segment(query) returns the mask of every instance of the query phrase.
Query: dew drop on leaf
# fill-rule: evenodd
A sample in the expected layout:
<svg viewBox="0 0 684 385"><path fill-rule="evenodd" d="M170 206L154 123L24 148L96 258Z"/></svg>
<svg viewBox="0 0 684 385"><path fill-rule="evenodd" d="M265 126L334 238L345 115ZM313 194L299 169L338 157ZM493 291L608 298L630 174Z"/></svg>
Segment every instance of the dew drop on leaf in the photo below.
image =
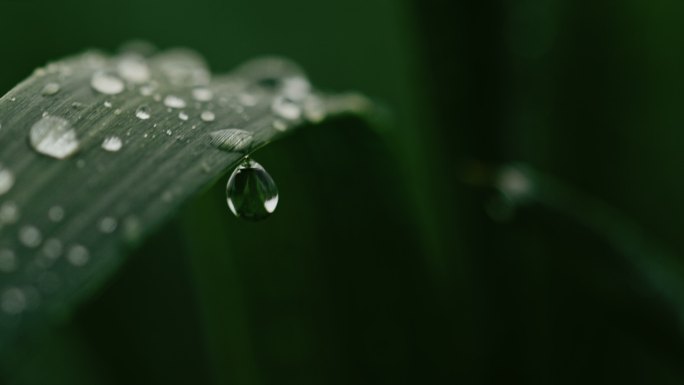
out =
<svg viewBox="0 0 684 385"><path fill-rule="evenodd" d="M17 266L17 260L16 255L13 250L7 249L0 249L0 272L4 272L7 273L15 271Z"/></svg>
<svg viewBox="0 0 684 385"><path fill-rule="evenodd" d="M0 165L0 196L6 193L13 187L15 179L13 173L8 169L1 164Z"/></svg>
<svg viewBox="0 0 684 385"><path fill-rule="evenodd" d="M227 203L230 210L236 217L249 220L259 220L264 219L274 212L278 202L278 192L276 184L271 177L260 164L248 158L246 158L233 172L228 181L226 188Z"/></svg>
<svg viewBox="0 0 684 385"><path fill-rule="evenodd" d="M272 109L274 113L283 118L289 120L294 120L298 119L301 115L301 109L298 104L291 99L282 95L275 98L272 104Z"/></svg>
<svg viewBox="0 0 684 385"><path fill-rule="evenodd" d="M30 130L30 142L32 147L39 153L58 159L63 159L71 155L77 151L79 144L74 130L69 122L62 118L50 116L45 116L33 125Z"/></svg>
<svg viewBox="0 0 684 385"><path fill-rule="evenodd" d="M109 95L113 95L121 93L124 89L124 84L122 80L117 76L106 72L96 72L91 79L91 85L93 89L100 93Z"/></svg>
<svg viewBox="0 0 684 385"><path fill-rule="evenodd" d="M61 86L57 83L51 82L45 85L40 93L44 96L50 96L55 94L59 92Z"/></svg>
<svg viewBox="0 0 684 385"><path fill-rule="evenodd" d="M42 235L39 229L34 226L28 225L22 227L19 231L19 239L21 243L30 248L34 248L39 246L42 241Z"/></svg>
<svg viewBox="0 0 684 385"><path fill-rule="evenodd" d="M151 116L150 109L148 106L144 105L139 107L138 107L135 113L135 114L138 119L145 120L149 119Z"/></svg>
<svg viewBox="0 0 684 385"><path fill-rule="evenodd" d="M123 143L121 139L117 136L108 136L110 137L106 137L102 143L101 147L105 150L111 152L115 152L119 151L122 147Z"/></svg>
<svg viewBox="0 0 684 385"><path fill-rule="evenodd" d="M164 105L171 108L177 108L175 109L185 108L186 104L185 100L177 96L173 95L169 95L164 98Z"/></svg>
<svg viewBox="0 0 684 385"><path fill-rule="evenodd" d="M200 116L201 120L205 121L206 122L210 122L215 120L215 115L212 111L208 111L207 109L207 111L203 111Z"/></svg>
<svg viewBox="0 0 684 385"><path fill-rule="evenodd" d="M202 102L208 101L212 100L213 96L213 92L209 89L204 87L197 87L199 88L194 88L192 91L192 95L195 100Z"/></svg>
<svg viewBox="0 0 684 385"><path fill-rule="evenodd" d="M143 56L132 54L127 54L118 62L118 69L119 75L131 83L144 83L150 79L150 70Z"/></svg>
<svg viewBox="0 0 684 385"><path fill-rule="evenodd" d="M66 256L67 260L74 266L84 266L88 262L90 258L90 254L87 248L81 245L77 244L71 247L68 252Z"/></svg>

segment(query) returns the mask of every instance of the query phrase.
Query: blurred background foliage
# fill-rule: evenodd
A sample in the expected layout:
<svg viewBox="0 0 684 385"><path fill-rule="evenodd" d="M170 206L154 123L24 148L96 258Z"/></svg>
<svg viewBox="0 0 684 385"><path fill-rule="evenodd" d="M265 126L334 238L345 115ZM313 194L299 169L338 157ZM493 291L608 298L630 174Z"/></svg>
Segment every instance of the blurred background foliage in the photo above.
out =
<svg viewBox="0 0 684 385"><path fill-rule="evenodd" d="M181 45L200 51L217 74L261 54L280 54L301 63L316 86L332 90L359 90L387 104L394 118L381 133L351 118L304 130L255 154L278 183L282 198L277 214L262 223L241 223L225 207L223 180L194 201L132 255L125 267L72 318L40 336L4 381L17 384L211 384L588 383L684 383L681 303L666 301L659 290L617 248L586 225L542 205L521 206L507 222L493 221L484 208L498 192L465 183L472 164L499 165L518 160L563 180L624 213L676 256L684 255L683 153L684 133L684 3L670 0L622 1L523 0L517 1L376 0L130 1L113 2L0 0L0 24L4 32L0 92L4 93L45 62L92 47L112 50L132 38L146 39L163 48Z"/></svg>

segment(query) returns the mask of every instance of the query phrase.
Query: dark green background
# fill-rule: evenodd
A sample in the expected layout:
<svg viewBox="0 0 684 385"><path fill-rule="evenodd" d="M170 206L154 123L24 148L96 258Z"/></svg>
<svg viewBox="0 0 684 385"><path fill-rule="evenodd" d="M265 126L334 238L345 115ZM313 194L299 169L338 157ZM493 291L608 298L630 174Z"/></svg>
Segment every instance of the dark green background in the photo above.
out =
<svg viewBox="0 0 684 385"><path fill-rule="evenodd" d="M301 63L316 86L331 90L359 90L385 103L394 114L379 133L356 119L340 120L302 131L257 153L256 158L277 181L281 194L278 212L262 224L244 223L232 217L225 206L223 182L196 199L136 252L102 292L33 348L7 382L21 384L214 384L587 383L684 383L684 347L677 304L665 302L643 275L607 242L571 219L536 205L518 210L512 221L496 223L482 209L495 192L463 184L462 167L476 160L493 166L519 160L566 181L629 215L651 236L680 255L684 253L684 182L684 75L684 3L670 0L579 1L563 0L480 1L332 0L61 2L0 0L1 56L0 93L4 93L45 62L92 47L113 50L131 38L147 39L162 48L183 45L202 53L215 73L225 72L260 54L281 54Z"/></svg>

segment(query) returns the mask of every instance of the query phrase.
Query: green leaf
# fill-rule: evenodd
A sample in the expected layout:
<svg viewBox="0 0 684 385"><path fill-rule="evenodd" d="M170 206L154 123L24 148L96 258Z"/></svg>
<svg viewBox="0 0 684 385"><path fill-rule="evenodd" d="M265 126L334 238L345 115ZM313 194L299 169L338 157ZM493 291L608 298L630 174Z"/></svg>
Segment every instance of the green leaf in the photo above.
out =
<svg viewBox="0 0 684 385"><path fill-rule="evenodd" d="M0 271L0 352L6 354L32 331L54 319L66 316L106 280L124 260L127 253L158 225L169 218L188 199L212 184L246 155L299 127L341 114L361 114L368 111L371 103L358 94L331 95L312 90L303 72L291 62L276 57L251 61L229 74L212 78L201 57L188 50L176 49L151 55L129 50L114 56L92 51L53 63L35 71L31 76L0 99ZM69 125L55 142L33 125L42 120L46 124L61 122ZM230 141L233 136L224 134L227 129L243 131L239 145Z"/></svg>

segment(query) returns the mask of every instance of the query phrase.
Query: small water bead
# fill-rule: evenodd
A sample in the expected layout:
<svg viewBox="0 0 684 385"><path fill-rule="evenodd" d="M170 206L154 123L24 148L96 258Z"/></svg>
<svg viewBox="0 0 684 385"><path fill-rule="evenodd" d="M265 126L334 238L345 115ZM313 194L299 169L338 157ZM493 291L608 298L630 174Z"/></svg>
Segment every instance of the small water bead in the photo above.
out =
<svg viewBox="0 0 684 385"><path fill-rule="evenodd" d="M27 304L27 299L24 291L19 288L15 287L11 287L4 290L0 299L0 307L5 313L13 315L19 314L23 312L26 308Z"/></svg>
<svg viewBox="0 0 684 385"><path fill-rule="evenodd" d="M203 111L200 116L201 120L205 121L206 122L211 122L215 120L215 114L211 111L205 110L207 111Z"/></svg>
<svg viewBox="0 0 684 385"><path fill-rule="evenodd" d="M315 123L319 123L325 118L326 114L326 108L324 103L319 97L315 96L311 96L305 99L303 109L305 118L310 122Z"/></svg>
<svg viewBox="0 0 684 385"><path fill-rule="evenodd" d="M48 211L48 218L53 222L59 222L63 219L65 215L65 211L64 210L61 206L52 206Z"/></svg>
<svg viewBox="0 0 684 385"><path fill-rule="evenodd" d="M222 129L210 133L210 140L211 144L223 150L230 151L242 151L246 149L251 145L253 136L250 132L238 129Z"/></svg>
<svg viewBox="0 0 684 385"><path fill-rule="evenodd" d="M52 260L57 259L61 255L63 251L63 247L62 243L59 239L55 238L50 238L45 241L42 249L43 253L47 257Z"/></svg>
<svg viewBox="0 0 684 385"><path fill-rule="evenodd" d="M135 115L138 119L145 120L149 119L151 116L150 108L148 106L144 105L139 107L138 107L135 113Z"/></svg>
<svg viewBox="0 0 684 385"><path fill-rule="evenodd" d="M39 153L58 159L62 159L66 158L74 153L78 150L79 143L75 131L67 120L59 117L49 116L45 116L33 125L30 130L30 142L32 147Z"/></svg>
<svg viewBox="0 0 684 385"><path fill-rule="evenodd" d="M19 209L17 205L13 201L9 201L4 203L0 206L0 225L4 224L8 224L15 223L19 218Z"/></svg>
<svg viewBox="0 0 684 385"><path fill-rule="evenodd" d="M117 76L113 74L105 72L97 72L92 76L90 84L92 88L98 92L104 94L111 95L115 95L120 93L124 90L125 86L123 81Z"/></svg>
<svg viewBox="0 0 684 385"><path fill-rule="evenodd" d="M286 123L281 120L274 120L272 124L273 128L277 130L282 132L286 130L288 127Z"/></svg>
<svg viewBox="0 0 684 385"><path fill-rule="evenodd" d="M118 71L120 76L131 83L144 83L150 79L150 69L144 57L134 54L127 54L118 62Z"/></svg>
<svg viewBox="0 0 684 385"><path fill-rule="evenodd" d="M150 96L155 92L156 88L157 88L156 83L150 82L152 83L147 83L141 86L139 90L141 95L144 96Z"/></svg>
<svg viewBox="0 0 684 385"><path fill-rule="evenodd" d="M107 108L111 108L112 107L112 103L110 101L106 101L102 104Z"/></svg>
<svg viewBox="0 0 684 385"><path fill-rule="evenodd" d="M111 152L115 152L119 151L122 147L123 143L121 139L117 136L108 136L110 137L106 137L102 143L101 147L105 150Z"/></svg>
<svg viewBox="0 0 684 385"><path fill-rule="evenodd" d="M238 98L240 102L243 106L250 107L255 106L258 102L258 98L255 96L251 94L247 93L242 93L238 95Z"/></svg>
<svg viewBox="0 0 684 385"><path fill-rule="evenodd" d="M122 231L124 238L127 242L133 243L139 241L142 234L142 226L138 217L132 215L125 218L122 223Z"/></svg>
<svg viewBox="0 0 684 385"><path fill-rule="evenodd" d="M171 108L177 108L175 109L185 108L186 104L185 100L177 96L173 95L167 95L164 99L164 105Z"/></svg>
<svg viewBox="0 0 684 385"><path fill-rule="evenodd" d="M111 217L104 217L99 221L98 225L98 229L103 233L109 234L115 231L117 227L117 222L115 218Z"/></svg>
<svg viewBox="0 0 684 385"><path fill-rule="evenodd" d="M55 94L59 92L61 86L57 83L52 82L45 84L45 85L40 93L44 96L50 96Z"/></svg>
<svg viewBox="0 0 684 385"><path fill-rule="evenodd" d="M178 114L179 119L183 121L187 121L189 117L188 114L182 111Z"/></svg>
<svg viewBox="0 0 684 385"><path fill-rule="evenodd" d="M87 264L90 258L90 254L87 248L79 244L76 244L71 247L67 253L66 258L71 264L78 267L83 266Z"/></svg>
<svg viewBox="0 0 684 385"><path fill-rule="evenodd" d="M0 163L0 196L6 193L13 187L15 180L14 174L7 168Z"/></svg>
<svg viewBox="0 0 684 385"><path fill-rule="evenodd" d="M198 87L200 88L194 88L192 91L192 95L194 99L198 101L203 102L209 101L213 99L213 93L210 89L202 87Z"/></svg>
<svg viewBox="0 0 684 385"><path fill-rule="evenodd" d="M523 199L531 193L533 189L533 185L528 175L523 168L514 165L510 165L502 168L496 175L496 187L506 196L513 200Z"/></svg>
<svg viewBox="0 0 684 385"><path fill-rule="evenodd" d="M42 235L39 229L34 226L27 225L22 227L19 231L19 240L25 247L33 248L37 247L41 244L42 240Z"/></svg>
<svg viewBox="0 0 684 385"><path fill-rule="evenodd" d="M16 255L13 250L7 249L0 249L0 272L10 273L16 270L17 266L17 260Z"/></svg>
<svg viewBox="0 0 684 385"><path fill-rule="evenodd" d="M274 113L283 118L289 120L295 120L300 118L301 114L301 110L300 106L291 99L282 95L281 95L274 98L272 105L272 109Z"/></svg>
<svg viewBox="0 0 684 385"><path fill-rule="evenodd" d="M226 188L226 194L228 207L236 217L251 220L259 220L264 219L275 211L278 201L278 192L276 184L271 177L259 163L247 158L233 171L228 181Z"/></svg>
<svg viewBox="0 0 684 385"><path fill-rule="evenodd" d="M301 76L294 76L283 79L282 93L288 98L292 100L299 101L304 99L310 94L311 90L311 86L308 80Z"/></svg>

